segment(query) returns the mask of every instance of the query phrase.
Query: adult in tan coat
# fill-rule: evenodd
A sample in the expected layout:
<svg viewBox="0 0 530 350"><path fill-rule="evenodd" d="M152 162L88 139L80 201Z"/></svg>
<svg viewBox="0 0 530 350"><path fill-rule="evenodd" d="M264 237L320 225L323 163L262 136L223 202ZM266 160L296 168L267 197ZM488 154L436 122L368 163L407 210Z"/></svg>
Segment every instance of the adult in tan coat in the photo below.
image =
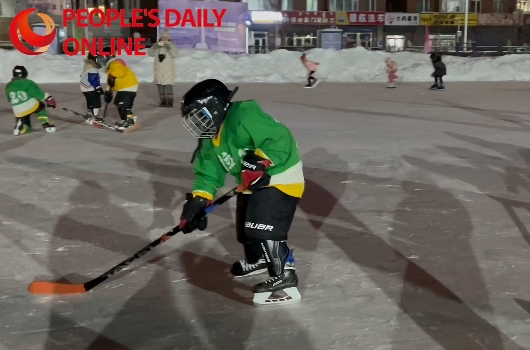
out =
<svg viewBox="0 0 530 350"><path fill-rule="evenodd" d="M158 43L155 43L148 51L149 56L154 57L154 84L158 86L159 95L161 100L160 107L173 107L173 86L176 76L174 60L178 57L178 53L175 45L171 44L169 31L164 30Z"/></svg>

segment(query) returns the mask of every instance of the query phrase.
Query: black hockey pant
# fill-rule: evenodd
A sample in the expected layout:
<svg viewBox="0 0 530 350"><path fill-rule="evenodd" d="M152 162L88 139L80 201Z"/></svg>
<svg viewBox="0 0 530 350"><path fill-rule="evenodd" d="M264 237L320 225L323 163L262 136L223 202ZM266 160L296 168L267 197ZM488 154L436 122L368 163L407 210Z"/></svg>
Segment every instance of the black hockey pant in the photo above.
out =
<svg viewBox="0 0 530 350"><path fill-rule="evenodd" d="M261 257L265 257L270 276L278 276L283 274L285 264L289 251L287 244L288 235L298 203L300 199L286 194L273 187L256 190L250 194L237 194L236 225L237 241L244 245L245 258L249 264L257 263Z"/></svg>
<svg viewBox="0 0 530 350"><path fill-rule="evenodd" d="M85 97L87 105L87 110L91 112L93 116L97 117L99 114L99 109L100 111L102 105L101 102L101 95L96 91L87 91L82 93Z"/></svg>
<svg viewBox="0 0 530 350"><path fill-rule="evenodd" d="M126 120L128 116L132 116L133 114L132 110L134 102L136 96L136 92L128 91L118 91L114 100L114 104L117 106L121 120Z"/></svg>

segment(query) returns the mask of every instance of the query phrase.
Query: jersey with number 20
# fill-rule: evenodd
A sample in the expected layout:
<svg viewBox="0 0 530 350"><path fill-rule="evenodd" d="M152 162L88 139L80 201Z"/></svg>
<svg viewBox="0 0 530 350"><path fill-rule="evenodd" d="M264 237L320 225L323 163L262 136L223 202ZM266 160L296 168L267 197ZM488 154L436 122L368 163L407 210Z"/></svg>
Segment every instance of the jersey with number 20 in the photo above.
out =
<svg viewBox="0 0 530 350"><path fill-rule="evenodd" d="M25 78L13 78L6 86L6 96L9 102L12 106L13 111L16 117L24 117L34 112L39 108L40 102L45 100L49 95L41 90L39 86L32 80Z"/></svg>

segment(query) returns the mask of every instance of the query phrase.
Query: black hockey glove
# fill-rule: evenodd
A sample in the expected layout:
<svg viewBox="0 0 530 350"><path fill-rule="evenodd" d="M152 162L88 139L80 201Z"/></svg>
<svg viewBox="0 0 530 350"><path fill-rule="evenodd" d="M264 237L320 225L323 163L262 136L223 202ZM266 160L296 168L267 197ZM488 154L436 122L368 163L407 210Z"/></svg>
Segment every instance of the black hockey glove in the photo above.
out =
<svg viewBox="0 0 530 350"><path fill-rule="evenodd" d="M249 190L252 191L269 185L270 181L270 175L266 173L266 168L271 165L271 161L267 159L261 157L257 155L253 152L248 152L246 156L242 160L242 172L241 176L244 187Z"/></svg>
<svg viewBox="0 0 530 350"><path fill-rule="evenodd" d="M207 227L208 223L207 216L204 210L210 203L208 199L198 196L194 197L192 193L186 193L186 199L180 219L180 225L181 231L185 234L189 233L197 229L204 231Z"/></svg>
<svg viewBox="0 0 530 350"><path fill-rule="evenodd" d="M95 87L95 91L100 95L104 95L104 91L102 87L100 86L96 88Z"/></svg>
<svg viewBox="0 0 530 350"><path fill-rule="evenodd" d="M111 102L112 102L113 96L113 94L111 90L108 90L104 92L104 100L106 104L107 102L107 104Z"/></svg>

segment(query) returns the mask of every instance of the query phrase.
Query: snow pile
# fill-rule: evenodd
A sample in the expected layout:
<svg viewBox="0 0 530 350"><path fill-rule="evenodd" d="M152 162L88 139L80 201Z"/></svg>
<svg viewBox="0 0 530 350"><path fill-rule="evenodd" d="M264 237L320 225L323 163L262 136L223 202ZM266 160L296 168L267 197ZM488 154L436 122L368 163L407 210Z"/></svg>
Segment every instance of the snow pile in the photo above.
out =
<svg viewBox="0 0 530 350"><path fill-rule="evenodd" d="M304 82L306 72L299 60L301 53L282 50L275 51L269 54L234 56L212 51L180 50L178 59L176 60L177 76L176 82L195 82L209 78L217 78L227 83L248 82ZM415 82L431 81L432 66L429 59L429 55L409 52L389 53L378 51L369 51L361 48L338 51L317 49L307 51L308 59L322 63L316 75L324 81L337 82L387 82L384 59L389 56L399 64L399 74L404 75L404 81ZM444 56L448 71L447 81L489 81L530 80L530 61L526 55L508 55L494 58L467 58ZM63 82L68 83L78 82L83 60L82 56L70 57L63 55L44 54L32 57L23 55L17 51L0 50L0 82L5 83L11 79L12 68L16 65L25 65L32 79L39 83ZM153 58L148 56L120 56L133 70L141 82L153 82Z"/></svg>

